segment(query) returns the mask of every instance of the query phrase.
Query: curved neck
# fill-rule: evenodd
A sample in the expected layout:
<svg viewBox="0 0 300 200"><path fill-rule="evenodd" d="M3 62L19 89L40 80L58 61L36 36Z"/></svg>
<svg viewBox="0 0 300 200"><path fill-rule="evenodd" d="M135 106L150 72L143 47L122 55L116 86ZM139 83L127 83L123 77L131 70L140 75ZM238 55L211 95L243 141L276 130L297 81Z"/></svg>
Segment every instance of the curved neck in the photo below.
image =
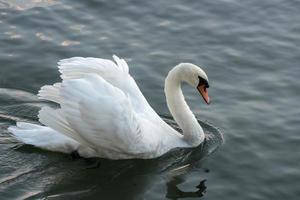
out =
<svg viewBox="0 0 300 200"><path fill-rule="evenodd" d="M179 126L183 131L184 138L190 145L196 146L203 142L205 136L202 128L199 124L197 120L187 104L184 98L181 87L181 83L185 80L185 76L183 66L177 66L171 70L165 80L165 92L167 104L170 112L175 120Z"/></svg>

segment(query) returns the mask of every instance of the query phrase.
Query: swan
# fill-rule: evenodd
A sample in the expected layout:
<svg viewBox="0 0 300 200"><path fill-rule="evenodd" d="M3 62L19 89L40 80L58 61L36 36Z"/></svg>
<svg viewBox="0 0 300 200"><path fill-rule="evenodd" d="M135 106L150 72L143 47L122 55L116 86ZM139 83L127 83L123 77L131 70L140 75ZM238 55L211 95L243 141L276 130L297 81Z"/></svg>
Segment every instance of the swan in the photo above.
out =
<svg viewBox="0 0 300 200"><path fill-rule="evenodd" d="M113 55L113 60L88 57L89 58L76 57L60 60L58 66L62 81L54 84L42 86L38 93L38 98L56 103L57 107L43 106L38 114L39 122L43 125L25 122L17 122L15 126L11 126L7 129L18 140L23 143L33 145L40 148L56 152L71 153L75 151L82 157L99 157L111 159L130 159L134 158L147 159L158 157L174 148L186 148L195 147L201 144L205 138L203 130L185 101L180 85L185 82L198 90L206 103L210 103L208 92L209 82L206 73L199 67L190 63L181 63L175 66L168 74L166 78L164 91L168 108L174 119L183 132L179 133L162 120L149 104L138 87L135 81L129 73L129 69L125 60Z"/></svg>

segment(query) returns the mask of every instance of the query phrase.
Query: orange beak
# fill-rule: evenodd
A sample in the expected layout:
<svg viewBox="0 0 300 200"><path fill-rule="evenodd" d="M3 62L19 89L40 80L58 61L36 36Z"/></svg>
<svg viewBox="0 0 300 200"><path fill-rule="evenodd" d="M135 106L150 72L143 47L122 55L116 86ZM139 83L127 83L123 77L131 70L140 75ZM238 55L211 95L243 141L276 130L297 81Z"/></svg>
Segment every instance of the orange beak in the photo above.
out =
<svg viewBox="0 0 300 200"><path fill-rule="evenodd" d="M210 103L210 99L208 95L208 91L205 85L198 85L197 88L199 92L203 98L206 103L209 104Z"/></svg>

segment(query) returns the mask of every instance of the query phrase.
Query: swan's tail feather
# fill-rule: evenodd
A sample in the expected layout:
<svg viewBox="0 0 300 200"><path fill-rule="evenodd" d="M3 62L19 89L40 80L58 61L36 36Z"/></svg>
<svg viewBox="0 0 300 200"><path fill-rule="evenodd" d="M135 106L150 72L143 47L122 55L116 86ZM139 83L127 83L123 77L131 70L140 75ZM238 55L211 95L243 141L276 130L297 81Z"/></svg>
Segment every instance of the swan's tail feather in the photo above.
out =
<svg viewBox="0 0 300 200"><path fill-rule="evenodd" d="M38 127L38 125L31 124L23 122L18 122L17 121L16 126L10 126L8 129L8 131L12 133L16 139L24 143L31 144L33 143L32 139L30 135L31 134L27 134L28 130L34 130L31 135L36 135L36 130L43 128L41 127L43 126ZM36 125L36 129L35 127Z"/></svg>
<svg viewBox="0 0 300 200"><path fill-rule="evenodd" d="M23 122L17 122L16 126L10 126L8 129L13 135L17 140L23 143L28 144L44 149L57 152L70 153L77 150L78 149L80 144L74 140L65 136L65 135L61 134L50 128L45 126L40 126L40 125Z"/></svg>

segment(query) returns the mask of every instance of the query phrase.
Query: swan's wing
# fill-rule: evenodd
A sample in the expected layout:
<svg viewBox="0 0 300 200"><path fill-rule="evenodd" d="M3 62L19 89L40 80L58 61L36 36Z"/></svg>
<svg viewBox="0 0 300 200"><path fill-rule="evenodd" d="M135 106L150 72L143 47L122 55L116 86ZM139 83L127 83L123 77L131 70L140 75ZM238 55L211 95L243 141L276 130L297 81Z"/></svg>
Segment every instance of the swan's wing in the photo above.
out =
<svg viewBox="0 0 300 200"><path fill-rule="evenodd" d="M144 144L144 136L141 130L141 125L138 117L132 106L130 98L121 90L109 83L100 76L96 74L87 74L77 79L67 79L63 81L58 92L60 96L59 100L61 107L60 113L63 117L56 117L49 111L42 109L39 115L42 123L56 130L60 129L62 133L81 143L85 144L99 152L103 151L124 153L129 155L142 153L150 150ZM64 131L67 127L59 128L68 125L75 133ZM147 146L151 145L151 141L147 141ZM61 118L67 122L59 122Z"/></svg>
<svg viewBox="0 0 300 200"><path fill-rule="evenodd" d="M58 62L58 67L61 74L61 78L64 80L83 78L87 74L96 74L100 76L107 82L123 91L130 99L133 107L135 111L139 112L144 113L151 108L144 97L137 85L135 81L130 75L128 66L125 60L121 59L114 55L113 58L115 62L106 59L96 58L91 58L75 57L67 59L64 59Z"/></svg>

